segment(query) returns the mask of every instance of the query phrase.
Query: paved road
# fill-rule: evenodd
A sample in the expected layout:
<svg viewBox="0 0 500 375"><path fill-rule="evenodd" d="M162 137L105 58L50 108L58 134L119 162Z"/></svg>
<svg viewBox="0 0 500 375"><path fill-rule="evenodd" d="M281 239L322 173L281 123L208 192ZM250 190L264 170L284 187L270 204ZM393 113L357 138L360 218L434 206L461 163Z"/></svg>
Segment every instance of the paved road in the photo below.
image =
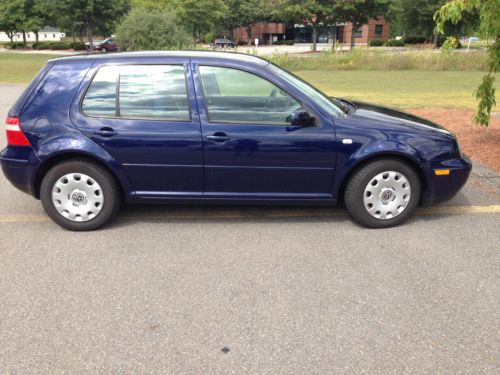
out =
<svg viewBox="0 0 500 375"><path fill-rule="evenodd" d="M0 373L298 373L496 373L500 372L499 347L500 196L499 177L484 168L475 168L474 175L462 193L446 205L422 211L402 227L384 230L366 230L352 223L342 210L310 208L187 207L140 207L124 209L112 226L90 234L66 232L46 219L39 203L14 189L0 175ZM0 86L0 116L4 115L21 88L17 86Z"/></svg>

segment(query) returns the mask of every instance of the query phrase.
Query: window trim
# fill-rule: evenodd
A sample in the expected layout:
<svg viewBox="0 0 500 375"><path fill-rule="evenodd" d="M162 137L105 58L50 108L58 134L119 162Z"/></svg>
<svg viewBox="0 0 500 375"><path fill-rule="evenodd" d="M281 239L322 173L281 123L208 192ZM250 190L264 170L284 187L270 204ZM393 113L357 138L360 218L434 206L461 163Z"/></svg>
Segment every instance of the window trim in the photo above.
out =
<svg viewBox="0 0 500 375"><path fill-rule="evenodd" d="M365 25L362 25L360 26L356 29L354 30L353 28L354 36L356 39L363 38L363 26Z"/></svg>
<svg viewBox="0 0 500 375"><path fill-rule="evenodd" d="M197 72L202 91L202 96L206 114L207 114L207 124L210 125L226 124L246 126L250 125L259 126L287 127L300 128L300 126L294 126L289 123L265 122L250 122L240 121L236 122L230 121L211 121L206 98L200 67L209 67L230 69L244 72L258 77L270 83L285 93L300 104L300 108L302 108L313 113L317 122L319 122L313 126L309 126L312 128L323 128L323 123L319 115L295 96L291 94L276 83L254 72L245 69L241 67L230 67L221 65L209 64L203 64L197 63Z"/></svg>
<svg viewBox="0 0 500 375"><path fill-rule="evenodd" d="M187 72L186 71L186 65L189 63L156 63L152 64L136 63L123 63L117 64L109 63L99 65L93 73L83 93L79 102L79 112L82 116L90 118L115 119L116 120L138 120L162 122L174 122L191 123L193 122L192 109L189 92ZM185 81L187 104L188 102L188 111L189 119L181 119L166 117L156 117L130 116L124 117L120 115L119 102L119 87L121 74L118 74L115 83L116 96L115 105L115 116L99 115L94 115L86 113L83 109L83 102L91 85L99 71L101 69L105 67L126 67L128 66L179 66L183 68Z"/></svg>

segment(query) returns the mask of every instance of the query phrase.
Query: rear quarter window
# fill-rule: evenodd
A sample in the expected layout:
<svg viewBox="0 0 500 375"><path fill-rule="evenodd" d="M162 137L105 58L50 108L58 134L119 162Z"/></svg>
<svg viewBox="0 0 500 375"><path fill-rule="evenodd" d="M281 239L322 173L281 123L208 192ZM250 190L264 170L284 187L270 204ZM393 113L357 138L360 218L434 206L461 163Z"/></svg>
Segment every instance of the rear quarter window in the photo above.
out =
<svg viewBox="0 0 500 375"><path fill-rule="evenodd" d="M33 95L31 95L42 79L50 69L52 65L50 62L44 66L37 74L33 79L28 86L17 100L9 112L9 116L19 116L22 110L29 101L28 99L30 96L33 97Z"/></svg>

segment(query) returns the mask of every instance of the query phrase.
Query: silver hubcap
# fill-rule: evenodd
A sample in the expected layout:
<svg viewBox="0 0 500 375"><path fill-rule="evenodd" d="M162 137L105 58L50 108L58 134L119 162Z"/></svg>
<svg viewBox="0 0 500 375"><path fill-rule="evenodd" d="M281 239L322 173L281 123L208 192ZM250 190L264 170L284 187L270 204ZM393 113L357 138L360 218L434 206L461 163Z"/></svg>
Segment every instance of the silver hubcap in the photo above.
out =
<svg viewBox="0 0 500 375"><path fill-rule="evenodd" d="M364 205L369 214L375 218L385 220L393 218L401 214L407 208L411 195L411 187L409 182L406 177L402 173L393 171L387 171L379 174L372 178L364 190L364 198L363 196Z"/></svg>
<svg viewBox="0 0 500 375"><path fill-rule="evenodd" d="M61 215L70 220L83 222L90 220L96 217L103 207L104 199L102 189L96 181L87 175L79 173L70 173L63 176L56 181L52 190L52 199L55 207Z"/></svg>

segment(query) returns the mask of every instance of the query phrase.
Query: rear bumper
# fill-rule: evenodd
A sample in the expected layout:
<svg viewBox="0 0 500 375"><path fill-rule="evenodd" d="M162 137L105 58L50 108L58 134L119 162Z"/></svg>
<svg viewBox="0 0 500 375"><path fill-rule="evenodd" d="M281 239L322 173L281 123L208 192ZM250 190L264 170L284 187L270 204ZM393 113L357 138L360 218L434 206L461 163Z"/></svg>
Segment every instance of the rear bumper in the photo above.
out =
<svg viewBox="0 0 500 375"><path fill-rule="evenodd" d="M13 186L22 191L35 197L36 197L36 192L34 188L34 183L39 164L40 161L31 147L9 147L0 152L0 164L3 172L6 177Z"/></svg>
<svg viewBox="0 0 500 375"><path fill-rule="evenodd" d="M472 169L472 162L468 157L464 156L462 158L449 160L438 163L438 165L433 165L432 174L428 178L428 184L425 195L423 196L422 203L424 205L428 205L435 204L446 201L454 197L466 183ZM438 176L433 172L438 169L449 169L450 171L449 175L444 175Z"/></svg>

